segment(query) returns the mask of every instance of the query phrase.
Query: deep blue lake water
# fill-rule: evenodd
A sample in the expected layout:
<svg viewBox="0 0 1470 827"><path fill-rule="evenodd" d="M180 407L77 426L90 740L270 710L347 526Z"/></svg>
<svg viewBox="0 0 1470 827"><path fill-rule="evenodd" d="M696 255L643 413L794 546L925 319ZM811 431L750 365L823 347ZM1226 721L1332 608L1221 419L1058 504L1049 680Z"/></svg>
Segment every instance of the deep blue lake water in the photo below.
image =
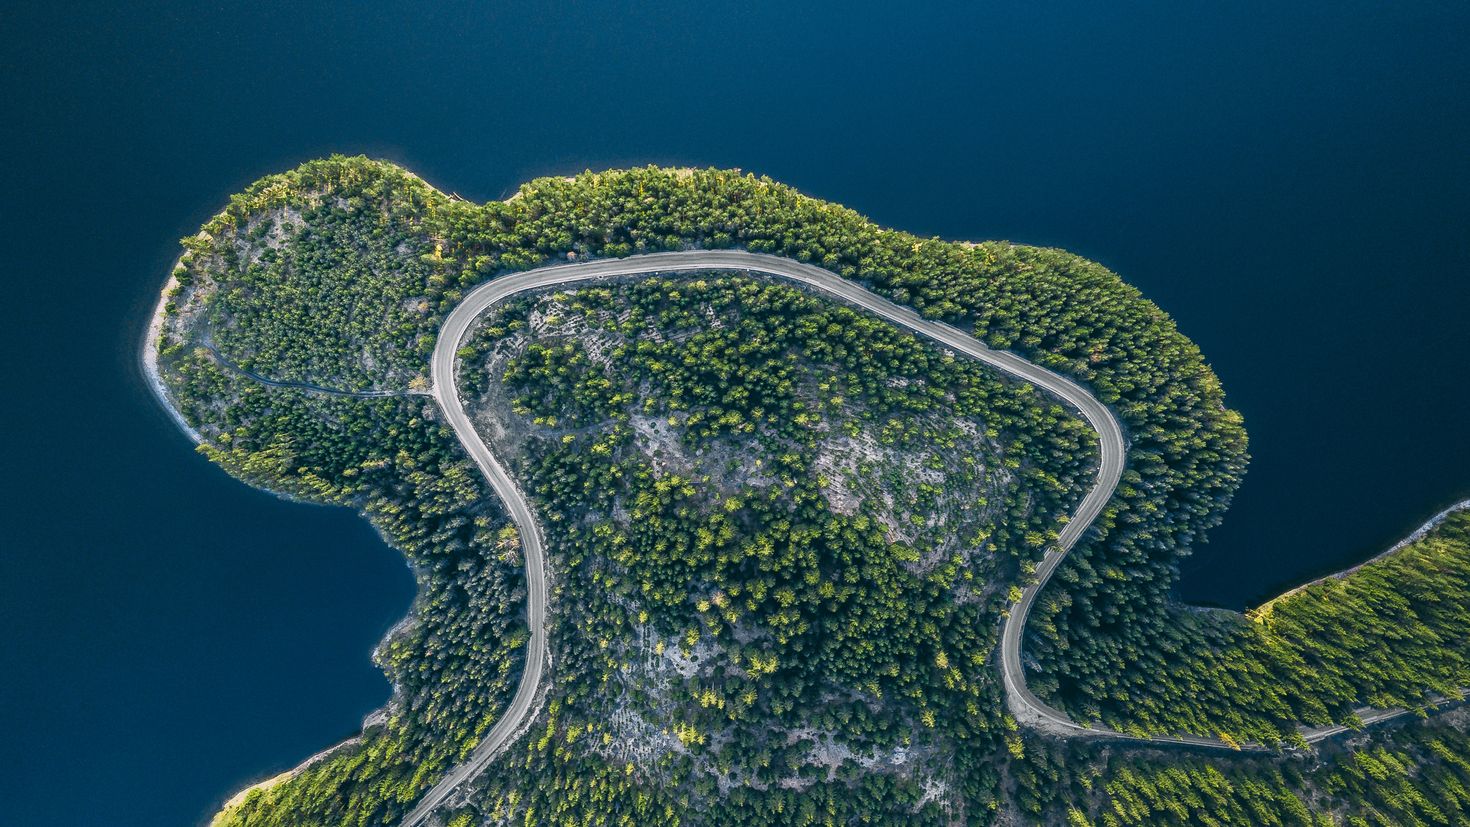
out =
<svg viewBox="0 0 1470 827"><path fill-rule="evenodd" d="M252 179L334 151L390 157L470 199L501 198L527 177L649 162L746 167L917 233L1060 245L1108 264L1171 313L1211 360L1251 433L1254 463L1227 521L1183 568L1182 596L1234 607L1373 553L1469 488L1470 151L1469 7L1462 3L1373 4L1351 1L1185 9L1177 3L884 6L747 3L713 12L662 2L594 5L409 4L12 4L0 13L0 206L5 465L0 557L0 824L195 825L234 789L348 735L388 694L367 653L411 601L412 581L400 558L349 512L287 504L238 484L197 457L149 398L136 366L135 347L178 240Z"/></svg>

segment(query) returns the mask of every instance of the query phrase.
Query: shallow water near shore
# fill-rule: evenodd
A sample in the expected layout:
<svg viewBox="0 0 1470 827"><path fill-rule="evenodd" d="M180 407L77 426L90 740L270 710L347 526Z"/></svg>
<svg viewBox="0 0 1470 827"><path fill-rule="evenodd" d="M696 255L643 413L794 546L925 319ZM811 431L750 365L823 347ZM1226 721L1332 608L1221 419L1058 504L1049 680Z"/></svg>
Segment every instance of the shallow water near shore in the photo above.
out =
<svg viewBox="0 0 1470 827"><path fill-rule="evenodd" d="M1470 196L1470 103L1454 82L1470 75L1470 8L1380 10L1311 3L1292 13L1268 4L1187 13L1168 4L1108 11L1091 5L935 8L921 15L885 5L796 11L779 4L701 13L678 6L583 8L573 19L555 8L442 4L412 13L377 2L336 10L247 6L53 12L39 4L7 14L0 102L4 246L5 507L0 512L0 822L24 825L195 825L242 784L268 776L349 735L389 694L368 653L408 606L414 583L401 558L350 511L291 504L241 485L200 458L152 399L137 364L137 343L181 238L255 178L331 152L361 152L401 162L440 188L477 200L503 197L529 177L643 163L743 166L917 234L1057 245L1103 262L1160 304L1203 349L1252 436L1252 468L1226 521L1183 567L1182 596L1236 608L1381 551L1442 507L1470 494L1470 391L1462 380L1470 360L1470 248L1463 235Z"/></svg>

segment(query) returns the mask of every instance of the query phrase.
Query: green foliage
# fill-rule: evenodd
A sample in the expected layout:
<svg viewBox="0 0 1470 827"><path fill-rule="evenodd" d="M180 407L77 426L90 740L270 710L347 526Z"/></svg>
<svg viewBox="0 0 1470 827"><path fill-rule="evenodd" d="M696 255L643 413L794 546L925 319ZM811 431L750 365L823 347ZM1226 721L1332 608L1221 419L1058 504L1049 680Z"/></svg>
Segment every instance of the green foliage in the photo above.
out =
<svg viewBox="0 0 1470 827"><path fill-rule="evenodd" d="M441 264L425 228L445 199L417 178L396 168L336 157L259 181L192 239L185 239L184 281L210 283L215 272L229 275L212 285L207 312L196 333L214 345L229 362L269 378L353 390L402 387L424 372L426 355L433 344L444 283Z"/></svg>
<svg viewBox="0 0 1470 827"><path fill-rule="evenodd" d="M1252 778L1233 781L1213 766L1185 766L1164 768L1147 775L1141 775L1126 767L1119 769L1104 787L1109 802L1096 823L1110 827L1126 825L1191 825L1200 823L1262 827L1311 826L1313 821L1302 801L1288 791L1279 773L1267 770L1262 779Z"/></svg>
<svg viewBox="0 0 1470 827"><path fill-rule="evenodd" d="M954 822L938 803L924 800L924 789L910 781L880 773L854 775L851 779L815 782L802 789L736 787L712 806L695 796L689 782L693 767L687 760L673 759L662 782L651 783L628 766L612 764L584 751L580 742L596 737L596 729L566 723L561 707L553 701L545 728L534 733L524 752L512 752L485 773L476 811L486 822L569 827L592 824L605 825L689 827L729 827L781 825L796 827L887 824L938 827ZM704 793L713 792L713 784L706 781Z"/></svg>

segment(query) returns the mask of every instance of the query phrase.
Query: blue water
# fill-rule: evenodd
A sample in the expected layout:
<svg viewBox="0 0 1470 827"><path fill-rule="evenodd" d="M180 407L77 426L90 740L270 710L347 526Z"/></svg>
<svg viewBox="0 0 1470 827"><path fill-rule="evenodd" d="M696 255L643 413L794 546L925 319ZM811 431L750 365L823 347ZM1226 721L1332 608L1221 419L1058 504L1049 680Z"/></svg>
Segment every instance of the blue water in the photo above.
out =
<svg viewBox="0 0 1470 827"><path fill-rule="evenodd" d="M12 4L0 11L0 206L5 465L0 554L0 824L192 825L232 790L347 735L388 693L366 654L410 602L413 582L399 558L348 512L286 504L237 484L195 455L146 395L133 351L177 242L251 179L336 150L391 157L471 199L500 198L529 176L649 162L747 167L916 233L1061 245L1110 265L1167 309L1210 358L1251 432L1254 463L1227 522L1185 567L1181 594L1233 607L1376 550L1470 487L1467 307L1469 262L1470 5L1349 2L1294 4L1064 3L933 7L741 3L713 11L660 2L527 6L479 3L229 4Z"/></svg>

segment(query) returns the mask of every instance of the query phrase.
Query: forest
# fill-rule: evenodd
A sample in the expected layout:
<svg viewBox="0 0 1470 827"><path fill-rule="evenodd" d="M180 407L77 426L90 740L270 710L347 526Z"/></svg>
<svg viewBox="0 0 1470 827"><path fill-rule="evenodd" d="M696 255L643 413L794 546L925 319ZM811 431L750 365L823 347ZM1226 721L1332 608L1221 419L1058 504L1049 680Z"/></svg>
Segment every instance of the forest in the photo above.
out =
<svg viewBox="0 0 1470 827"><path fill-rule="evenodd" d="M710 823L759 823L763 806L877 774L875 759L897 762L885 789L897 823L912 817L913 802L948 819L966 806L925 794L940 787L965 787L968 806L995 805L995 768L959 745L1004 742L990 655L1007 588L1056 533L1096 462L1094 441L1081 421L1033 391L847 308L832 306L793 288L714 274L692 280L641 279L629 284L521 299L483 323L460 354L465 386L480 389L475 418L524 428L524 437L501 439L498 450L516 458L551 532L557 611L577 633L554 640L560 726L575 734L563 750L583 773L621 772L628 784L679 791L685 818L697 812ZM576 821L573 805L553 789L543 802L526 797L552 770L531 764L487 810L556 823ZM734 786L752 794L750 815L735 818L710 788ZM826 806L856 818L879 810L838 798Z"/></svg>
<svg viewBox="0 0 1470 827"><path fill-rule="evenodd" d="M1463 725L1443 723L1387 760L1324 748L1334 772L1291 776L1296 725L1352 721L1361 704L1420 707L1465 685L1466 525L1458 518L1404 552L1276 603L1251 618L1191 611L1168 599L1179 562L1222 517L1246 467L1246 432L1199 352L1159 309L1103 267L1055 249L945 242L880 228L856 213L741 171L636 169L530 182L511 200L480 205L445 196L392 164L337 156L255 182L185 243L159 346L169 398L204 439L201 451L241 480L300 499L356 507L412 562L421 587L410 617L376 653L395 686L385 719L348 746L217 818L220 825L389 824L492 724L514 685L525 635L518 537L423 393L437 325L468 289L501 273L559 261L698 247L735 247L811 261L1084 383L1121 418L1129 441L1126 473L1113 500L1032 609L1026 649L1031 688L1078 719L1141 732L1191 732L1282 746L1276 758L1209 759L1196 770L1179 756L1127 758L1129 749L1062 745L1021 731L1005 715L990 656L999 618L1089 476L1091 435L1056 402L942 354L866 317L787 288L713 273L697 282L657 280L513 302L479 328L461 353L460 392L519 424L503 437L556 545L554 705L493 771L459 822L596 823L984 823L1008 813L1059 823L1148 823L1150 789L1251 806L1360 823L1455 823ZM1381 804L1363 781L1385 766L1418 768L1400 797L1426 796L1438 810ZM1073 750L1069 800L1031 791L1024 779L1059 770L1047 758ZM638 695L640 653L663 646L647 663L679 666L671 686ZM666 723L650 733L636 715L598 719L608 698ZM632 729L666 748L657 754L614 750ZM867 771L862 756L903 757L898 771ZM265 386L230 368L333 392ZM1393 737L1417 738L1430 724L1407 724ZM919 466L894 464L896 453L925 457Z"/></svg>

